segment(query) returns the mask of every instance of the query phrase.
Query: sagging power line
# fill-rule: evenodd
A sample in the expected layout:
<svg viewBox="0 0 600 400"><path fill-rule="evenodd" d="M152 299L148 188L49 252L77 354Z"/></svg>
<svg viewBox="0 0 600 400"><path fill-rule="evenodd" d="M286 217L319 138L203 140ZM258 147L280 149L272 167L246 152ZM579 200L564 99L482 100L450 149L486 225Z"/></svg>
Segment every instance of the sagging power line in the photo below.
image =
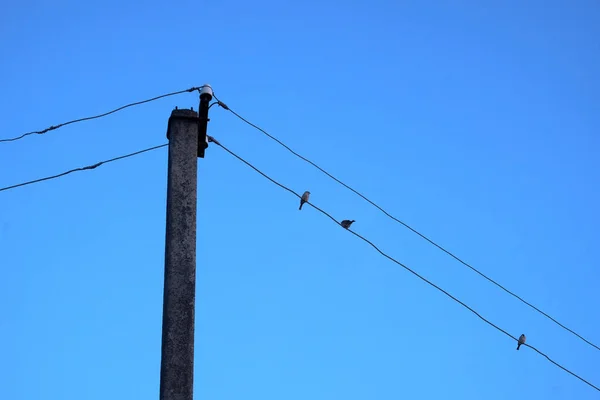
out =
<svg viewBox="0 0 600 400"><path fill-rule="evenodd" d="M76 172L77 172L95 169L101 165L109 163L131 157L147 152L168 146L168 144L164 144L152 147L131 153L106 160L93 164L83 167L73 169L63 172L59 174L49 176L5 187L0 188L0 192L9 190L28 185L39 183L44 181L56 179L70 174Z"/></svg>
<svg viewBox="0 0 600 400"><path fill-rule="evenodd" d="M433 287L471 312L486 323L515 341L515 342L520 343L519 339L485 318L475 310L442 288L430 281L413 270L406 265L385 253L377 247L374 243L357 233L348 228L344 227L339 221L330 214L308 201L303 202L309 205L330 219L350 232L357 237L371 246L384 257L395 263L408 271L429 285ZM234 157L276 185L301 199L303 196L297 193L288 187L278 182L238 155L223 145L212 137L208 136L209 142L213 142ZM556 366L590 386L600 392L600 388L596 386L552 359L546 354L534 347L523 342L522 345L530 348Z"/></svg>
<svg viewBox="0 0 600 400"><path fill-rule="evenodd" d="M347 184L337 178L312 161L296 152L287 145L266 131L235 112L231 108L214 96L217 104L234 115L241 120L252 127L261 132L297 157L311 165L330 178L354 193L378 209L388 217L406 228L463 265L467 267L488 281L531 308L589 345L600 351L600 347L565 325L558 321L558 320L523 298L488 276L444 247L440 245L425 235L401 220L395 217L373 201Z"/></svg>
<svg viewBox="0 0 600 400"><path fill-rule="evenodd" d="M188 89L169 93L161 95L148 99L131 103L125 105L104 113L88 117L77 119L54 125L42 130L28 132L16 137L4 139L0 139L0 143L5 142L11 142L19 140L31 135L38 134L43 134L48 132L68 125L90 120L101 118L117 112L127 108L143 104L167 97L194 91L202 89L199 87L193 87Z"/></svg>

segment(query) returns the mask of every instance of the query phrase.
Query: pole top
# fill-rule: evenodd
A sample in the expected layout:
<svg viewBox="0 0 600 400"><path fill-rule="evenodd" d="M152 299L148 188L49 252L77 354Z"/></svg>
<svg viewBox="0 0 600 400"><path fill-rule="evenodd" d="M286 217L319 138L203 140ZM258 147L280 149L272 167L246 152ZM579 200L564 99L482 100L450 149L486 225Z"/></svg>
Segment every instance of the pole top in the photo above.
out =
<svg viewBox="0 0 600 400"><path fill-rule="evenodd" d="M200 96L207 95L211 98L213 97L213 92L212 87L208 84L204 84L200 89Z"/></svg>
<svg viewBox="0 0 600 400"><path fill-rule="evenodd" d="M181 109L175 108L171 113L171 115L168 120L167 137L170 141L170 136L171 126L172 122L176 120L187 120L196 123L198 122L198 113L192 110L186 109Z"/></svg>

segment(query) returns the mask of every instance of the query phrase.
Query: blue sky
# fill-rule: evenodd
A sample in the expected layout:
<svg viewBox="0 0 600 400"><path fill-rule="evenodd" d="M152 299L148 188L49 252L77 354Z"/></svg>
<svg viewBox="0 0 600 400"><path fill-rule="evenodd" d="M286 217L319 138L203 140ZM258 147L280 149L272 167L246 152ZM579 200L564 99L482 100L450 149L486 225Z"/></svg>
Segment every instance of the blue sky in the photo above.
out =
<svg viewBox="0 0 600 400"><path fill-rule="evenodd" d="M10 2L0 14L0 88L0 137L10 137L168 92L210 83L222 101L358 190L596 344L600 342L597 320L600 205L600 47L600 8L595 1L468 1L452 2L393 1L223 2ZM377 398L533 399L596 398L596 392L527 348L515 352L515 343L308 207L299 212L297 201L214 145L199 163L195 395L199 399L358 399ZM167 151L163 149L86 172L0 193L0 282L2 361L0 375L1 398L16 400L157 398L159 385ZM593 383L600 384L600 353L434 248L222 109L212 108L209 132L225 145L298 193L310 189L313 202L340 219L356 219L353 229L516 336L526 332L528 342ZM197 95L185 94L0 146L0 187L46 176L166 142L166 122L173 107L197 107Z"/></svg>

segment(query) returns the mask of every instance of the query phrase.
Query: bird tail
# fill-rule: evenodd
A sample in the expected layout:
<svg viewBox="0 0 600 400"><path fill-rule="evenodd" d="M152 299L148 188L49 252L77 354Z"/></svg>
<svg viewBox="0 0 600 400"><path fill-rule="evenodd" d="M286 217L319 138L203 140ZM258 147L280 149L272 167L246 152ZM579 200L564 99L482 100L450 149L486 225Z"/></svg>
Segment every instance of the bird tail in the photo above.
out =
<svg viewBox="0 0 600 400"><path fill-rule="evenodd" d="M302 201L300 204L299 210L301 210L304 203Z"/></svg>
<svg viewBox="0 0 600 400"><path fill-rule="evenodd" d="M516 349L516 350L520 350L519 349L521 345L520 343L519 343Z"/></svg>

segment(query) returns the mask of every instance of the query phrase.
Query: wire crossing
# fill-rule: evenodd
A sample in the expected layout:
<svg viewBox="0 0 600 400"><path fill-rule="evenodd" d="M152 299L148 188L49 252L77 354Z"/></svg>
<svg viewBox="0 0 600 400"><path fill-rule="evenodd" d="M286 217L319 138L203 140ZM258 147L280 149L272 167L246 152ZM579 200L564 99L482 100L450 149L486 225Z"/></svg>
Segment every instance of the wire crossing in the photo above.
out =
<svg viewBox="0 0 600 400"><path fill-rule="evenodd" d="M375 244L359 234L349 229L345 229L371 246L383 256L405 269L429 285L433 287L471 312L486 323L515 341L518 342L517 338L484 317L475 310L448 292L419 274L404 264L380 250ZM231 155L239 160L271 182L301 199L301 195L295 192L291 189L273 179L253 165L224 146L220 142L209 136L209 142L213 142ZM526 343L522 345L532 349L540 355L544 357L550 362L588 385L598 391L600 391L600 388L591 383L553 360L547 355L533 346ZM330 219L338 225L341 225L335 218L325 211L308 201L306 203Z"/></svg>
<svg viewBox="0 0 600 400"><path fill-rule="evenodd" d="M4 139L0 139L0 143L5 142L11 142L19 140L31 135L38 134L44 134L50 131L55 130L68 125L90 120L101 118L117 112L127 108L151 102L159 99L184 93L196 91L200 89L200 87L192 87L192 88L175 92L160 95L149 99L127 104L110 111L101 114L69 121L53 126L47 128L40 131L36 131L28 132L16 137Z"/></svg>
<svg viewBox="0 0 600 400"><path fill-rule="evenodd" d="M100 166L109 163L131 157L147 152L168 146L168 144L163 144L156 146L152 147L138 151L106 160L87 166L79 168L72 169L59 174L46 177L1 188L0 187L0 192L9 190L28 185L39 183L44 181L56 179L70 174L76 172L85 171L95 169Z"/></svg>
<svg viewBox="0 0 600 400"><path fill-rule="evenodd" d="M547 318L559 326L594 348L600 351L600 347L593 343L537 307L520 296L508 289L453 253L418 231L406 223L390 214L380 206L356 190L340 180L325 170L315 163L296 152L284 143L263 129L249 121L231 109L224 103L220 101L214 96L217 101L217 104L234 115L241 120L264 134L279 144L297 157L308 163L332 179L357 195L378 209L388 217L400 224L443 252L496 286Z"/></svg>

